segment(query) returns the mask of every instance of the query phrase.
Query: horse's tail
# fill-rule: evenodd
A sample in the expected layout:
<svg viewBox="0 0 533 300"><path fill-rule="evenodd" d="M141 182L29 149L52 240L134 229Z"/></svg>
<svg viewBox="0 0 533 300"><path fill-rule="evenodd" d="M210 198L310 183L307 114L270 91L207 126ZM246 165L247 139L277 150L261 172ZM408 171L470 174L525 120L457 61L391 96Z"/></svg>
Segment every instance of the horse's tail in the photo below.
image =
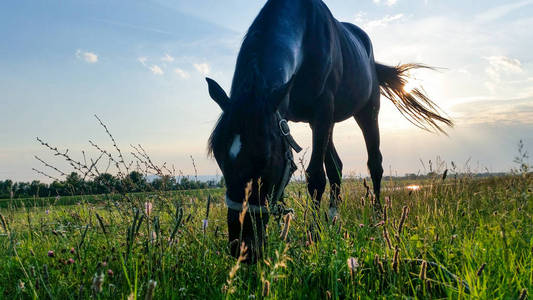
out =
<svg viewBox="0 0 533 300"><path fill-rule="evenodd" d="M431 67L419 64L405 64L394 67L384 65L376 63L376 70L381 90L381 94L390 99L406 119L419 128L430 131L439 131L446 134L440 123L453 127L453 121L443 116L439 113L440 109L432 100L427 97L423 90L417 88L407 91L404 88L409 78L408 74L410 70L423 68L432 69Z"/></svg>

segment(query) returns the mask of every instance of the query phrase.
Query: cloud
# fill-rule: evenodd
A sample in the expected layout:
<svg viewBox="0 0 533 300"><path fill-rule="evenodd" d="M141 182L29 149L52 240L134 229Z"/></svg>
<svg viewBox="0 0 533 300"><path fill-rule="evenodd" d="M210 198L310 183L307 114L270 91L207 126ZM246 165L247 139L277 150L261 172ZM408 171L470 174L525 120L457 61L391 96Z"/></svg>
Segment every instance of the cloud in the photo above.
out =
<svg viewBox="0 0 533 300"><path fill-rule="evenodd" d="M151 70L154 75L163 75L164 73L162 69L157 65L152 65L152 66L148 68Z"/></svg>
<svg viewBox="0 0 533 300"><path fill-rule="evenodd" d="M210 72L210 67L208 63L194 63L193 65L195 69L203 75L208 75Z"/></svg>
<svg viewBox="0 0 533 300"><path fill-rule="evenodd" d="M374 3L377 4L383 3L388 6L392 6L396 4L399 1L397 0L383 0L385 1L377 0L373 0Z"/></svg>
<svg viewBox="0 0 533 300"><path fill-rule="evenodd" d="M488 61L489 66L484 70L490 79L490 81L485 82L485 86L494 94L502 84L502 75L510 75L517 74L523 72L522 66L521 62L517 59L511 58L504 56L491 56L487 57L482 57Z"/></svg>
<svg viewBox="0 0 533 300"><path fill-rule="evenodd" d="M142 65L146 66L147 57L140 57L137 59Z"/></svg>
<svg viewBox="0 0 533 300"><path fill-rule="evenodd" d="M455 105L452 108L456 120L459 126L478 124L495 125L525 125L529 126L533 125L533 98L528 97L523 98L500 100L483 100L471 101Z"/></svg>
<svg viewBox="0 0 533 300"><path fill-rule="evenodd" d="M167 62L173 62L175 60L174 57L170 56L169 54L165 54L165 56L161 58L162 61Z"/></svg>
<svg viewBox="0 0 533 300"><path fill-rule="evenodd" d="M182 69L178 68L177 67L174 71L175 73L181 77L181 78L186 79L190 77L189 73L188 73Z"/></svg>
<svg viewBox="0 0 533 300"><path fill-rule="evenodd" d="M527 0L519 2L501 5L487 10L481 13L476 16L476 20L480 22L488 22L496 20L503 17L508 14L512 12L525 6L533 4L533 0Z"/></svg>
<svg viewBox="0 0 533 300"><path fill-rule="evenodd" d="M98 55L92 52L86 52L79 49L76 52L76 56L78 59L82 59L88 63L92 64L98 62Z"/></svg>
<svg viewBox="0 0 533 300"><path fill-rule="evenodd" d="M163 69L159 66L154 64L153 65L149 65L147 64L148 58L146 57L138 57L137 60L140 63L145 67L151 71L154 75L163 75L164 73Z"/></svg>
<svg viewBox="0 0 533 300"><path fill-rule="evenodd" d="M523 71L521 62L517 59L504 56L491 56L487 57L483 57L489 62L490 68L494 71L499 71L507 73L519 73Z"/></svg>
<svg viewBox="0 0 533 300"><path fill-rule="evenodd" d="M391 15L387 15L384 17L380 19L370 20L364 20L364 15L358 14L356 17L356 21L357 23L361 23L361 26L366 30L371 31L376 28L379 27L384 27L391 23L392 23L399 20L404 19L404 15L400 13L401 14Z"/></svg>

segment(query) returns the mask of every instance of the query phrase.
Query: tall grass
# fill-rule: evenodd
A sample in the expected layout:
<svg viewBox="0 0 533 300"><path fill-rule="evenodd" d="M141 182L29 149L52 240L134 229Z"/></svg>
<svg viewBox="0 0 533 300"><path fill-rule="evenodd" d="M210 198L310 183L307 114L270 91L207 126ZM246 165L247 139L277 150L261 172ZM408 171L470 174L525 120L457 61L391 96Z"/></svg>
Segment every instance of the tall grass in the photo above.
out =
<svg viewBox="0 0 533 300"><path fill-rule="evenodd" d="M288 190L288 202L295 210L295 216L271 222L267 228L268 238L264 258L255 265L243 264L229 256L222 191L214 191L210 201L208 221L204 223L207 197L183 194L142 195L132 198L128 205L112 201L95 204L83 201L75 206L49 206L41 208L1 209L3 223L0 236L0 296L5 297L80 298L95 297L115 299L132 297L175 298L300 298L323 299L389 297L515 299L532 291L533 283L533 213L532 176L528 175L483 179L462 178L443 181L439 179L416 192L401 189L387 190L387 221L375 220L370 201L360 201L365 187L358 181L346 181L343 186L340 219L325 220L326 206L316 215L321 229L318 239L309 239L307 229L312 220L303 184L293 183ZM144 204L149 200L154 205L148 212Z"/></svg>

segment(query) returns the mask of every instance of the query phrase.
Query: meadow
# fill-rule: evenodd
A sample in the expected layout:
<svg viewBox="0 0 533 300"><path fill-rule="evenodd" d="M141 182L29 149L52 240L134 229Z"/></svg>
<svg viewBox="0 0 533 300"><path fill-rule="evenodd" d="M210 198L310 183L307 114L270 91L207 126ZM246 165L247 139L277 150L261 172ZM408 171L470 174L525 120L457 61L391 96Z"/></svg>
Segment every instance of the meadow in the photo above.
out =
<svg viewBox="0 0 533 300"><path fill-rule="evenodd" d="M344 180L339 219L327 220L327 202L324 198L320 212L311 211L304 183L294 182L286 190L288 206L294 209L292 217L272 218L268 227L268 239L262 260L253 265L244 264L229 255L222 189L197 192L169 193L161 192L118 195L81 197L64 205L48 202L35 207L27 200L22 206L2 205L0 237L0 298L107 299L345 299L372 298L526 299L533 290L533 176L524 174L478 179L468 176L438 175L419 184L421 189L406 189L404 181L387 180L384 190L386 218L374 218L371 197L365 197L366 192L362 180ZM318 239L311 239L306 229L314 221L321 227Z"/></svg>

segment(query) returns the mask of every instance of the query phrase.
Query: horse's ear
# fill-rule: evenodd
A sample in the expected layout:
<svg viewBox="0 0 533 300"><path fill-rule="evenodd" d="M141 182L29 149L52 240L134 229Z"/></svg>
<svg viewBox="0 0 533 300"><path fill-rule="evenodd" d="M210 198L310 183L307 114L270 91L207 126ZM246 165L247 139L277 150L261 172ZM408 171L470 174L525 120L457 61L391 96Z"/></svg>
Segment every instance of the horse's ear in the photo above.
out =
<svg viewBox="0 0 533 300"><path fill-rule="evenodd" d="M276 89L272 91L271 95L269 97L269 101L272 105L271 106L272 112L275 112L284 99L288 96L289 93L293 83L294 77L292 77L288 82Z"/></svg>
<svg viewBox="0 0 533 300"><path fill-rule="evenodd" d="M206 77L206 80L208 84L209 92L210 96L220 107L223 111L225 111L229 105L230 101L230 100L226 93L218 83L211 79Z"/></svg>

